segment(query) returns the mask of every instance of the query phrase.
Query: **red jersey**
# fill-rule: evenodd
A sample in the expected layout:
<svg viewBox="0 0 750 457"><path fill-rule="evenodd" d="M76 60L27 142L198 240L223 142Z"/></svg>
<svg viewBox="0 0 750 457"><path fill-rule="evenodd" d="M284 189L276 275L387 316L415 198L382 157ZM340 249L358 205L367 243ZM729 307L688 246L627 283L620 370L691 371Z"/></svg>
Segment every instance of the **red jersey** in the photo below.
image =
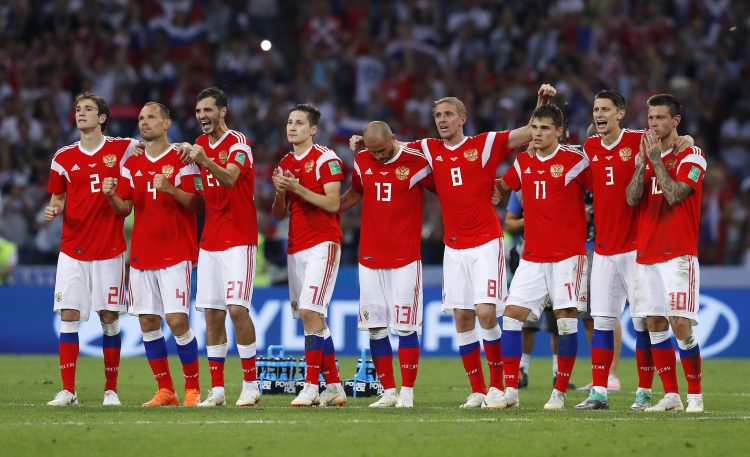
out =
<svg viewBox="0 0 750 457"><path fill-rule="evenodd" d="M211 251L222 251L236 246L257 245L258 234L257 215L254 200L254 172L252 151L249 142L243 134L229 129L215 144L211 144L207 135L200 135L195 142L202 147L209 159L225 169L230 162L242 170L231 189L223 186L205 169L201 168L205 201L205 223L200 242L201 248Z"/></svg>
<svg viewBox="0 0 750 457"><path fill-rule="evenodd" d="M421 150L431 166L437 194L442 210L444 230L444 244L455 249L465 249L479 246L502 236L502 228L490 199L493 190L497 167L511 153L508 145L509 131L484 133L471 137L467 137L460 143L454 146L447 145L442 139L427 139L407 144L412 148Z"/></svg>
<svg viewBox="0 0 750 457"><path fill-rule="evenodd" d="M139 270L161 269L185 261L196 262L198 257L197 240L197 226L195 212L183 207L173 197L154 188L153 183L155 174L163 174L173 185L189 193L199 193L202 188L202 183L199 168L194 164L183 164L176 149L171 146L155 159L147 154L130 157L125 163L123 169L123 180L117 185L117 193L123 200L133 200L135 221L133 228L130 265Z"/></svg>
<svg viewBox="0 0 750 457"><path fill-rule="evenodd" d="M60 251L75 259L85 261L102 260L112 258L125 251L126 244L123 232L124 218L117 216L111 207L106 197L101 192L101 184L105 177L119 178L121 165L134 149L138 141L131 139L114 138L105 136L101 144L92 151L87 151L80 146L80 142L59 149L52 158L48 192L55 194L66 194Z"/></svg>
<svg viewBox="0 0 750 457"><path fill-rule="evenodd" d="M584 202L584 180L582 174L589 164L584 154L569 146L558 145L557 150L545 157L523 153L519 154L513 165L502 178L515 191L522 190L524 211L524 233L525 243L522 258L534 262L557 262L573 256L586 253L585 245L587 232Z"/></svg>
<svg viewBox="0 0 750 457"><path fill-rule="evenodd" d="M384 164L374 159L369 151L365 150L355 155L352 188L363 194L361 221L359 263L369 268L400 268L422 258L420 252L423 199L423 187L430 178L431 170L425 157L417 150L401 147L391 160Z"/></svg>
<svg viewBox="0 0 750 457"><path fill-rule="evenodd" d="M596 234L594 251L601 255L613 255L636 250L638 215L638 207L628 206L626 198L626 189L635 170L635 159L638 154L643 131L622 129L618 138L611 145L604 145L601 135L595 135L587 139L583 147L590 164L585 173L588 187L593 190L594 220Z"/></svg>
<svg viewBox="0 0 750 457"><path fill-rule="evenodd" d="M644 177L644 190L640 205L637 250L637 263L650 264L664 262L683 255L698 255L697 243L699 228L703 181L707 164L702 150L697 147L690 147L676 154L671 148L662 154L662 160L671 178L676 181L688 184L693 190L683 201L674 206L670 206L664 197L651 164L647 165Z"/></svg>
<svg viewBox="0 0 750 457"><path fill-rule="evenodd" d="M329 241L341 244L342 240L342 232L340 226L340 214L328 212L309 203L292 192L288 192L286 197L289 206L290 216L287 253L292 254L307 249L323 242ZM282 171L290 171L301 185L316 193L324 195L324 184L344 180L342 169L342 162L334 152L326 147L315 144L301 156L297 156L292 152L287 153L282 159L279 165Z"/></svg>

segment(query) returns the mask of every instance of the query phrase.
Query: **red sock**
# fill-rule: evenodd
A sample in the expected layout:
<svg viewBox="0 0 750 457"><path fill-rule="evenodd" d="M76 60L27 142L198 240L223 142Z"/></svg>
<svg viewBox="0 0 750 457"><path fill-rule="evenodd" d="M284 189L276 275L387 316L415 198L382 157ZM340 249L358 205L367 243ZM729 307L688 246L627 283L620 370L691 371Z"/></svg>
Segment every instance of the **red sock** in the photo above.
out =
<svg viewBox="0 0 750 457"><path fill-rule="evenodd" d="M182 368L185 379L185 389L200 389L199 382L199 365L197 357L194 361L187 363L182 363Z"/></svg>
<svg viewBox="0 0 750 457"><path fill-rule="evenodd" d="M490 372L490 387L494 387L501 390L504 390L504 373L502 355L501 339L498 339L494 341L490 341L484 340L484 349Z"/></svg>
<svg viewBox="0 0 750 457"><path fill-rule="evenodd" d="M158 385L158 389L167 389L174 392L174 387L170 372L168 360L167 358L160 358L158 359L149 359L148 361Z"/></svg>
<svg viewBox="0 0 750 457"><path fill-rule="evenodd" d="M410 347L399 347L398 352L402 382L402 387L414 387L415 382L417 375L420 355L420 351L419 347L412 348Z"/></svg>
<svg viewBox="0 0 750 457"><path fill-rule="evenodd" d="M688 386L688 394L699 394L702 392L701 385L702 370L701 369L702 362L698 344L694 347L687 350L680 348L681 362L684 371Z"/></svg>
<svg viewBox="0 0 750 457"><path fill-rule="evenodd" d="M591 351L592 363L592 372L593 386L608 387L608 377L614 354L613 350L601 348L592 347Z"/></svg>
<svg viewBox="0 0 750 457"><path fill-rule="evenodd" d="M576 360L576 356L562 356L558 355L558 368L555 385L555 389L563 393L567 392L571 374Z"/></svg>
<svg viewBox="0 0 750 457"><path fill-rule="evenodd" d="M105 391L108 390L117 391L117 385L120 361L120 347L116 348L104 348L103 351L105 375L106 382L105 385Z"/></svg>
<svg viewBox="0 0 750 457"><path fill-rule="evenodd" d="M79 351L79 345L78 332L73 333L60 333L59 350L59 366L64 390L75 393L75 382L76 368Z"/></svg>
<svg viewBox="0 0 750 457"><path fill-rule="evenodd" d="M674 349L672 345L671 340L667 340L657 344L652 344L651 350L655 368L661 379L665 393L679 393L676 372L676 357Z"/></svg>
<svg viewBox="0 0 750 457"><path fill-rule="evenodd" d="M225 363L223 358L209 358L208 361L212 387L223 387L225 382L224 379L224 367Z"/></svg>
<svg viewBox="0 0 750 457"><path fill-rule="evenodd" d="M384 389L391 389L396 387L393 366L393 358L392 353L378 357L373 357L373 361L378 379Z"/></svg>
<svg viewBox="0 0 750 457"><path fill-rule="evenodd" d="M243 380L247 382L255 381L257 380L256 357L252 357L250 358L242 358L241 363L243 374Z"/></svg>
<svg viewBox="0 0 750 457"><path fill-rule="evenodd" d="M331 384L340 383L340 377L338 369L336 365L336 357L335 353L324 354L322 357L322 371L326 384Z"/></svg>
<svg viewBox="0 0 750 457"><path fill-rule="evenodd" d="M655 373L654 363L651 351L651 346L649 334L647 331L640 331L636 330L636 351L635 351L639 382L638 383L638 388L651 389L653 385L653 381Z"/></svg>
<svg viewBox="0 0 750 457"><path fill-rule="evenodd" d="M466 373L469 378L472 390L472 392L476 392L486 394L487 390L483 375L483 371L478 341L464 346L460 346L459 350Z"/></svg>

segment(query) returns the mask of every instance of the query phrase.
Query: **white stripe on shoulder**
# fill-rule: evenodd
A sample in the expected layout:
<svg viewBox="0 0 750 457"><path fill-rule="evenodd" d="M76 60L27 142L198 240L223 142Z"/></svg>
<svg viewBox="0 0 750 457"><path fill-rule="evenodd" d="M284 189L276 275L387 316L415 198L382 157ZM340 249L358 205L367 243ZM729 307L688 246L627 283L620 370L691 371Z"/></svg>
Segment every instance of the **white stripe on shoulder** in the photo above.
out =
<svg viewBox="0 0 750 457"><path fill-rule="evenodd" d="M482 152L482 167L484 167L489 160L491 154L492 148L497 132L490 132L486 135L484 146Z"/></svg>
<svg viewBox="0 0 750 457"><path fill-rule="evenodd" d="M683 164L694 164L698 166L705 171L707 167L707 162L705 158L701 155L693 153L685 156L679 164L677 168L678 174L680 169Z"/></svg>
<svg viewBox="0 0 750 457"><path fill-rule="evenodd" d="M361 151L363 152L358 153L353 162L354 169L356 173L357 174L361 176L361 171L358 163L357 158L359 155L360 154L370 154L370 153L366 151Z"/></svg>
<svg viewBox="0 0 750 457"><path fill-rule="evenodd" d="M431 168L428 166L426 166L420 170L416 173L414 174L410 180L409 189L410 189L420 181L426 177L431 173Z"/></svg>
<svg viewBox="0 0 750 457"><path fill-rule="evenodd" d="M334 160L340 161L339 157L335 153L334 151L323 146L322 146L316 144L312 146L317 149L321 154L316 161L316 178L320 180L320 170L323 165L327 162Z"/></svg>
<svg viewBox="0 0 750 457"><path fill-rule="evenodd" d="M423 158L427 158L425 156L420 150L404 146L402 149L403 152L418 156Z"/></svg>
<svg viewBox="0 0 750 457"><path fill-rule="evenodd" d="M129 169L125 167L122 167L121 172L122 177L128 180L129 183L131 188L134 188L134 181L131 173Z"/></svg>
<svg viewBox="0 0 750 457"><path fill-rule="evenodd" d="M523 182L523 177L518 158L516 158L513 163L513 167L518 176L519 180L519 182ZM523 154L525 153L520 153Z"/></svg>
<svg viewBox="0 0 750 457"><path fill-rule="evenodd" d="M53 158L57 157L59 154L66 151L79 146L79 142L78 142L62 147L55 152L53 156Z"/></svg>
<svg viewBox="0 0 750 457"><path fill-rule="evenodd" d="M581 159L566 173L565 178L565 186L574 179L584 171L590 164L590 163L586 155L577 149L569 146L562 146L561 149L574 153L580 156Z"/></svg>
<svg viewBox="0 0 750 457"><path fill-rule="evenodd" d="M191 162L191 163L183 165L180 169L178 173L175 178L175 186L179 186L181 182L181 178L184 176L196 175L200 175L200 170L196 164Z"/></svg>
<svg viewBox="0 0 750 457"><path fill-rule="evenodd" d="M431 167L433 167L433 161L430 150L429 151L428 139L422 139L421 142L422 151Z"/></svg>

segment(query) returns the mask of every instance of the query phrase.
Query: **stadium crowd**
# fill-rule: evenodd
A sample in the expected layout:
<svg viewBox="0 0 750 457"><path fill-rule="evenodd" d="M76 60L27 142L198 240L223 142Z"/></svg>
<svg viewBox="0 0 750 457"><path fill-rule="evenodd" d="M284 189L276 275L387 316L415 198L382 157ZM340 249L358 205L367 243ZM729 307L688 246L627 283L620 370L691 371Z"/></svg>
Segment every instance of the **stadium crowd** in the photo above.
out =
<svg viewBox="0 0 750 457"><path fill-rule="evenodd" d="M700 250L702 264L743 264L750 268L750 20L747 2L723 0L678 0L651 2L632 0L533 0L522 2L492 0L312 1L271 0L225 1L207 0L28 1L10 0L0 7L0 236L18 245L21 263L54 263L59 251L61 219L45 224L42 213L49 200L46 191L51 157L58 148L77 140L72 107L75 94L88 90L107 99L112 113L106 135L136 138L139 107L151 100L163 102L173 113L170 141L191 141L201 133L194 119L194 99L200 89L216 84L229 94L229 125L251 139L256 167L255 193L260 232L265 236L267 261L284 260L285 227L269 217L274 195L271 171L290 148L283 130L290 107L302 102L314 103L323 113L316 143L330 146L350 167L353 159L347 140L373 119L385 120L403 140L435 136L431 111L434 99L453 94L466 102L469 118L465 133L510 129L526 123L541 82L553 83L567 119L566 142L577 144L585 141L594 93L608 87L623 93L629 105L623 127L646 127L646 99L657 92L672 92L684 102L680 133L693 136L710 161L703 197ZM439 263L442 256L442 227L438 202L432 197L426 201L423 256L425 263ZM344 235L343 263L356 264L359 216L353 213L342 216Z"/></svg>

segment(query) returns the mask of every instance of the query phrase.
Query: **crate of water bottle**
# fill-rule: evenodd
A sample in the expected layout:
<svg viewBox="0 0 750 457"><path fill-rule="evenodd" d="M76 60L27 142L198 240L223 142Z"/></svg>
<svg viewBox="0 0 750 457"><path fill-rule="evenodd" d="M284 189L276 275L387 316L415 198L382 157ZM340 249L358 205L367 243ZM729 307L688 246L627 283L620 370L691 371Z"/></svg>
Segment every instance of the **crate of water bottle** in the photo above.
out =
<svg viewBox="0 0 750 457"><path fill-rule="evenodd" d="M369 352L369 348L364 348L361 353L361 357L357 361L354 377L344 381L344 388L347 395L353 397L363 397L376 396L382 394L383 390L382 386L379 381L373 361L368 358Z"/></svg>
<svg viewBox="0 0 750 457"><path fill-rule="evenodd" d="M261 391L264 393L294 393L294 381L297 375L297 361L292 357L285 357L285 352L283 346L277 345L268 346L267 354L256 359L257 368Z"/></svg>

